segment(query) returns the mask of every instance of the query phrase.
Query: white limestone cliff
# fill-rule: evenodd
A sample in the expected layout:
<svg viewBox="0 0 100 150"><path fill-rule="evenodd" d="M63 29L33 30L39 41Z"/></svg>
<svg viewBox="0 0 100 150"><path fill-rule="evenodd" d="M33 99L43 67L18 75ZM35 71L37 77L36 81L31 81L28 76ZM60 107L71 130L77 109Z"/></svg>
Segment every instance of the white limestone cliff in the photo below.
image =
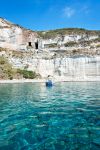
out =
<svg viewBox="0 0 100 150"><path fill-rule="evenodd" d="M96 32L91 34L87 36L87 34L82 31L83 33L64 34L64 36L58 35L56 37L52 38L44 38L37 33L29 30L27 30L19 26L13 24L1 18L0 19L0 46L1 48L5 48L8 50L4 50L0 51L0 55L6 57L13 66L15 68L19 68L24 69L26 65L28 66L27 70L31 70L34 71L42 76L42 78L46 78L49 74L50 75L56 80L71 81L100 81L100 45L99 32ZM14 54L14 50L17 54L18 51L23 53L24 54L20 57L15 54ZM71 43L72 45L71 47L70 45L70 41L75 43ZM69 45L65 46L66 42Z"/></svg>
<svg viewBox="0 0 100 150"><path fill-rule="evenodd" d="M37 33L23 28L21 26L13 24L2 18L0 18L0 47L7 48L13 50L25 50L23 51L27 50L27 45L28 47L29 42L34 43L37 39Z"/></svg>
<svg viewBox="0 0 100 150"><path fill-rule="evenodd" d="M16 69L17 68L21 68L23 69L27 64L28 66L28 70L32 70L39 74L44 78L45 78L49 75L51 75L54 79L61 80L69 81L70 80L80 80L87 81L91 80L92 81L96 80L100 80L100 56L93 56L89 57L85 56L81 56L79 57L71 57L57 58L51 59L35 58L31 59L31 58L27 60L28 59L23 59L23 61L20 59L13 59L15 58L10 59L10 61Z"/></svg>

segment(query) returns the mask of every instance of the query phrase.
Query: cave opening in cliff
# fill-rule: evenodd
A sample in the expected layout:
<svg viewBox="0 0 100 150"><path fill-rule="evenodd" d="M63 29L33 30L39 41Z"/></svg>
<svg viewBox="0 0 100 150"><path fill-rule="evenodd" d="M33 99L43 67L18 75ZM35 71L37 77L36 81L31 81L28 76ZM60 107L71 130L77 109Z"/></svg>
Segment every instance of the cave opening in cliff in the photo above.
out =
<svg viewBox="0 0 100 150"><path fill-rule="evenodd" d="M35 42L35 49L38 49L38 42Z"/></svg>
<svg viewBox="0 0 100 150"><path fill-rule="evenodd" d="M32 47L32 43L30 42L27 44L31 47Z"/></svg>

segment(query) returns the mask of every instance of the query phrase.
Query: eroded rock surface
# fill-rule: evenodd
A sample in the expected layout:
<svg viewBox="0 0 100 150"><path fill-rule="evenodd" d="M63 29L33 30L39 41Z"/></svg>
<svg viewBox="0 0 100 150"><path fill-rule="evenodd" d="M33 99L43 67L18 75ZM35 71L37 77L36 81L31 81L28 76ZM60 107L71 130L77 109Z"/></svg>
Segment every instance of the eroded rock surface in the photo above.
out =
<svg viewBox="0 0 100 150"><path fill-rule="evenodd" d="M0 55L6 57L13 66L15 68L19 68L24 69L27 65L27 69L30 70L35 71L35 72L40 74L43 78L45 78L49 75L53 76L53 78L61 80L78 80L84 80L82 81L91 80L100 80L100 32L98 31L91 31L80 29L64 29L52 31L40 32L31 31L17 25L15 25L11 23L4 19L0 18Z"/></svg>

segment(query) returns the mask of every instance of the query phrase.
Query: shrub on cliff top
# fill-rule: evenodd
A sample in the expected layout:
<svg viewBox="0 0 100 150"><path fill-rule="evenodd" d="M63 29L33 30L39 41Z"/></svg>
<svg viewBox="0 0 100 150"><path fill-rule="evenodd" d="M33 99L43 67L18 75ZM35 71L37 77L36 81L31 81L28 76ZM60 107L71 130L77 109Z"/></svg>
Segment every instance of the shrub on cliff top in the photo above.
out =
<svg viewBox="0 0 100 150"><path fill-rule="evenodd" d="M46 32L42 31L39 31L38 34L39 36L45 39L54 38L58 36L59 35L63 35L70 34L68 35L73 34L84 34L95 35L99 33L99 31L94 31L88 30L81 28L62 28L64 29L60 29L45 31Z"/></svg>

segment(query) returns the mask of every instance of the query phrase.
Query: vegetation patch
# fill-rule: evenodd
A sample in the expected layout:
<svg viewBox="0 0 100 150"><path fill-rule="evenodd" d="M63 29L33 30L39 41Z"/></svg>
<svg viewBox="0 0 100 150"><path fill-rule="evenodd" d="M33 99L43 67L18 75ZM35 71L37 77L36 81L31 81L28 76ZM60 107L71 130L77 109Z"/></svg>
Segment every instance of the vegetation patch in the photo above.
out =
<svg viewBox="0 0 100 150"><path fill-rule="evenodd" d="M95 46L98 48L100 48L100 44L99 44Z"/></svg>
<svg viewBox="0 0 100 150"><path fill-rule="evenodd" d="M100 36L99 38L97 38L91 41L95 42L100 42Z"/></svg>
<svg viewBox="0 0 100 150"><path fill-rule="evenodd" d="M57 43L53 43L49 44L45 44L45 46L44 44L45 48L53 48L57 47Z"/></svg>
<svg viewBox="0 0 100 150"><path fill-rule="evenodd" d="M64 35L79 34L80 34L95 35L100 34L100 31L92 31L81 28L62 28L64 29L60 29L45 31L46 32L42 31L37 32L39 36L43 38L43 39L47 39L54 38L60 35L60 36Z"/></svg>
<svg viewBox="0 0 100 150"><path fill-rule="evenodd" d="M67 47L72 47L77 45L77 42L71 41L72 42L68 42L64 44L66 48Z"/></svg>
<svg viewBox="0 0 100 150"><path fill-rule="evenodd" d="M13 79L13 77L15 74L15 70L13 69L11 64L9 64L8 60L2 56L0 56L0 79Z"/></svg>
<svg viewBox="0 0 100 150"><path fill-rule="evenodd" d="M8 51L6 50L8 49L0 47L0 52L4 51Z"/></svg>
<svg viewBox="0 0 100 150"><path fill-rule="evenodd" d="M11 79L9 80L16 79L23 79L21 78L29 79L40 78L42 77L38 74L32 71L28 71L27 69L22 70L20 69L14 69L12 66L5 57L1 56L0 57L0 79Z"/></svg>
<svg viewBox="0 0 100 150"><path fill-rule="evenodd" d="M17 69L17 73L21 74L22 76L23 74L23 78L28 79L33 79L37 77L37 74L35 72L26 70Z"/></svg>

